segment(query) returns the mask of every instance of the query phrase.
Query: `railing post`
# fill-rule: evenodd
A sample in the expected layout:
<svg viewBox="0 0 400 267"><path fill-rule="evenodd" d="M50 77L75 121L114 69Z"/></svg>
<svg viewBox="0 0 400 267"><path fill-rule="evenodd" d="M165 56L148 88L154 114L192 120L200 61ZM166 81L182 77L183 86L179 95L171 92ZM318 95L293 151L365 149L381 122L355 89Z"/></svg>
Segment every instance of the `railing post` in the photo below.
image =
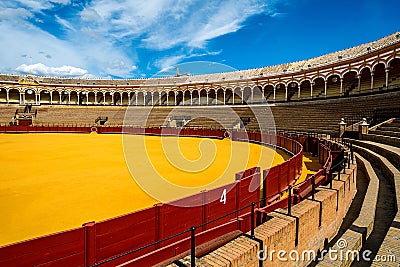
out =
<svg viewBox="0 0 400 267"><path fill-rule="evenodd" d="M312 200L316 199L315 198L315 177L314 174L311 178L312 184Z"/></svg>
<svg viewBox="0 0 400 267"><path fill-rule="evenodd" d="M289 189L288 202L288 215L291 215L291 211L292 199L292 194L291 190L292 188L289 184L289 188L288 191Z"/></svg>
<svg viewBox="0 0 400 267"><path fill-rule="evenodd" d="M191 231L191 267L195 267L195 245L196 247L195 242L195 233L196 227L192 226L190 229Z"/></svg>
<svg viewBox="0 0 400 267"><path fill-rule="evenodd" d="M254 230L255 214L254 215L255 211L255 204L253 201L251 204L251 237L253 238L255 237Z"/></svg>

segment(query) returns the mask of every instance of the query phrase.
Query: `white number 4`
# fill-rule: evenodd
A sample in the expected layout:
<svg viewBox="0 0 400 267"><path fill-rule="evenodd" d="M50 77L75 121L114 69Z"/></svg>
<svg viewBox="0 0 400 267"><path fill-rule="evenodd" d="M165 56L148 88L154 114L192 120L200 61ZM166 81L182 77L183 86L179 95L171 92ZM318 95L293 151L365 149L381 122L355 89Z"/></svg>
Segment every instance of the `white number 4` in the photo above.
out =
<svg viewBox="0 0 400 267"><path fill-rule="evenodd" d="M221 196L220 201L220 202L224 202L222 203L226 204L226 189L224 189Z"/></svg>

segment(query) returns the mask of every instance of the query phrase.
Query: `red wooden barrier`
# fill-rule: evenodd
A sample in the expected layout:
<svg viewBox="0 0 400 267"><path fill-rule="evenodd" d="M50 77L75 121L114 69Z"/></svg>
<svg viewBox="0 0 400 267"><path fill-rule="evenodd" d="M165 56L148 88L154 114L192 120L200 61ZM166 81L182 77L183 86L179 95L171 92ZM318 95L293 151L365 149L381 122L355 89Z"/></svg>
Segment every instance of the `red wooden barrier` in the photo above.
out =
<svg viewBox="0 0 400 267"><path fill-rule="evenodd" d="M260 197L260 169L256 167L239 173L237 182L206 191L164 204L159 204L153 207L133 213L96 223L88 223L81 228L0 248L0 265L10 266L40 264L61 266L66 265L83 265L87 266L126 252L130 250L144 246L187 230L192 226L204 225L197 229L198 241L197 245L239 228L244 231L250 230L250 203L255 202L258 209ZM298 143L283 137L277 136L277 145L299 152L292 159L272 168L268 171L264 169L263 178L263 196L272 197L284 190L297 178L302 162L302 148ZM104 265L111 266L133 259L135 263L156 263L163 259L169 258L188 249L188 239L190 232L156 245L152 245L145 249L140 250L118 260ZM118 133L170 135L224 137L225 130L184 129L180 131L174 128L156 128L98 127L98 133ZM27 132L31 131L44 132L48 131L63 132L90 132L91 127L38 127L2 126L0 130L4 132ZM233 131L231 140L275 141L275 136L267 134L251 133ZM321 149L320 158L330 159L328 152L324 154L325 149ZM210 221L243 208L240 212L236 212L214 222ZM286 204L287 200L274 203L273 207ZM325 177L321 175L315 180L322 181Z"/></svg>
<svg viewBox="0 0 400 267"><path fill-rule="evenodd" d="M0 247L0 266L5 266L9 267L16 266L30 266L42 264L57 266L62 266L83 265L84 261L84 251L85 246L84 239L84 227L75 229L34 239L28 241L17 243L7 246Z"/></svg>

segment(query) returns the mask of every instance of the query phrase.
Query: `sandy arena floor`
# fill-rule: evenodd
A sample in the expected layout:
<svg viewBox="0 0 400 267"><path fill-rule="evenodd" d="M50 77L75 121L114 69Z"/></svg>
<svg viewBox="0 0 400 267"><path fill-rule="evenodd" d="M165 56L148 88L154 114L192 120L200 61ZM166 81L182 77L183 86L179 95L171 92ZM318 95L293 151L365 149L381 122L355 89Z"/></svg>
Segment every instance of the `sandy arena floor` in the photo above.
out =
<svg viewBox="0 0 400 267"><path fill-rule="evenodd" d="M0 246L11 243L80 226L86 222L102 220L144 208L159 202L167 201L206 189L233 182L235 173L250 167L259 166L264 169L283 162L283 158L272 149L252 144L211 139L146 136L135 136L84 134L0 134L0 160L1 164L0 181Z"/></svg>

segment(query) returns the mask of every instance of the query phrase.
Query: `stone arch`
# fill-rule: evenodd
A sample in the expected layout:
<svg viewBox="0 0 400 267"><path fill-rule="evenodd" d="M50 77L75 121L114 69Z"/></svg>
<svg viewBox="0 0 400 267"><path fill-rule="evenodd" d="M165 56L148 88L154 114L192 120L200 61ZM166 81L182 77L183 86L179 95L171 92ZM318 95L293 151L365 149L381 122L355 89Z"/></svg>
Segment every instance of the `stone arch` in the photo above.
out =
<svg viewBox="0 0 400 267"><path fill-rule="evenodd" d="M144 102L145 96L143 91L137 91L135 99L135 105L141 106L145 105L145 100Z"/></svg>
<svg viewBox="0 0 400 267"><path fill-rule="evenodd" d="M279 82L275 87L275 95L274 100L277 101L286 101L286 87L285 83L281 82Z"/></svg>
<svg viewBox="0 0 400 267"><path fill-rule="evenodd" d="M208 105L215 105L217 102L217 98L216 89L212 88L211 87L208 91Z"/></svg>
<svg viewBox="0 0 400 267"><path fill-rule="evenodd" d="M232 105L233 103L233 92L232 88L226 88L225 91L225 105Z"/></svg>
<svg viewBox="0 0 400 267"><path fill-rule="evenodd" d="M105 99L105 103L103 104L107 105L111 105L112 103L112 93L107 91L107 92L104 93Z"/></svg>
<svg viewBox="0 0 400 267"><path fill-rule="evenodd" d="M297 81L292 81L287 84L287 97L286 101L290 101L294 99L298 99L299 93L299 85Z"/></svg>
<svg viewBox="0 0 400 267"><path fill-rule="evenodd" d="M199 93L199 104L202 105L207 105L207 95L208 93L206 89L201 89Z"/></svg>
<svg viewBox="0 0 400 267"><path fill-rule="evenodd" d="M224 91L225 93L224 89L220 88L219 87L216 91L216 97L215 102L216 100L216 105L221 105L225 104L224 101Z"/></svg>
<svg viewBox="0 0 400 267"><path fill-rule="evenodd" d="M372 80L371 71L370 67L366 66L361 69L360 70L359 74L360 78L360 93L372 91L371 90L371 84Z"/></svg>
<svg viewBox="0 0 400 267"><path fill-rule="evenodd" d="M311 80L307 79L300 81L300 98L298 99L307 99L312 97L311 86Z"/></svg>
<svg viewBox="0 0 400 267"><path fill-rule="evenodd" d="M373 90L381 90L386 87L386 73L385 68L386 70L386 64L383 62L379 62L373 66Z"/></svg>
<svg viewBox="0 0 400 267"><path fill-rule="evenodd" d="M199 101L200 99L199 91L196 89L195 88L192 92L192 105L200 105Z"/></svg>
<svg viewBox="0 0 400 267"><path fill-rule="evenodd" d="M263 90L261 86L259 85L252 87L253 96L252 103L264 103Z"/></svg>
<svg viewBox="0 0 400 267"><path fill-rule="evenodd" d="M242 99L242 88L238 87L236 87L233 91L232 99L232 103L233 105L238 104L242 104L243 100Z"/></svg>
<svg viewBox="0 0 400 267"><path fill-rule="evenodd" d="M7 90L4 88L0 88L0 103L7 103Z"/></svg>
<svg viewBox="0 0 400 267"><path fill-rule="evenodd" d="M313 92L312 98L320 98L325 96L325 78L320 76L318 77L316 77L312 80Z"/></svg>
<svg viewBox="0 0 400 267"><path fill-rule="evenodd" d="M95 92L91 91L89 91L87 92L88 96L88 99L87 104L90 105L96 104L95 99Z"/></svg>
<svg viewBox="0 0 400 267"><path fill-rule="evenodd" d="M400 88L400 57L398 57L390 60L388 64L389 68L388 79L388 89Z"/></svg>
<svg viewBox="0 0 400 267"><path fill-rule="evenodd" d="M25 89L25 103L28 104L33 104L37 101L35 101L36 96L36 92L33 89L29 88L27 89Z"/></svg>
<svg viewBox="0 0 400 267"><path fill-rule="evenodd" d="M20 103L20 93L17 89L13 88L12 88L8 90L9 98L9 103Z"/></svg>
<svg viewBox="0 0 400 267"><path fill-rule="evenodd" d="M270 84L264 86L264 99L268 100L266 101L272 100L273 102L274 98L274 86Z"/></svg>
<svg viewBox="0 0 400 267"><path fill-rule="evenodd" d="M191 103L191 94L190 90L184 90L183 92L183 96L184 100L182 104L185 105L190 105Z"/></svg>
<svg viewBox="0 0 400 267"><path fill-rule="evenodd" d="M183 98L184 94L183 96L183 91L179 90L175 92L176 96L176 103L177 107L179 105L183 105L183 100L184 100Z"/></svg>
<svg viewBox="0 0 400 267"><path fill-rule="evenodd" d="M40 103L43 104L50 104L51 97L50 96L50 92L46 89L44 89L40 91Z"/></svg>
<svg viewBox="0 0 400 267"><path fill-rule="evenodd" d="M115 101L111 104L116 105L120 105L122 104L121 99L121 93L117 91L116 92L115 91L113 95L114 97L113 101L114 100Z"/></svg>
<svg viewBox="0 0 400 267"><path fill-rule="evenodd" d="M347 96L351 94L357 93L358 83L358 76L357 71L353 70L351 70L343 74L343 92L344 96Z"/></svg>
<svg viewBox="0 0 400 267"><path fill-rule="evenodd" d="M246 104L251 103L251 101L252 89L248 86L247 86L243 88L243 95L242 104Z"/></svg>
<svg viewBox="0 0 400 267"><path fill-rule="evenodd" d="M336 74L331 74L331 75L327 77L327 97L332 97L341 95L341 79L340 75L335 73Z"/></svg>

